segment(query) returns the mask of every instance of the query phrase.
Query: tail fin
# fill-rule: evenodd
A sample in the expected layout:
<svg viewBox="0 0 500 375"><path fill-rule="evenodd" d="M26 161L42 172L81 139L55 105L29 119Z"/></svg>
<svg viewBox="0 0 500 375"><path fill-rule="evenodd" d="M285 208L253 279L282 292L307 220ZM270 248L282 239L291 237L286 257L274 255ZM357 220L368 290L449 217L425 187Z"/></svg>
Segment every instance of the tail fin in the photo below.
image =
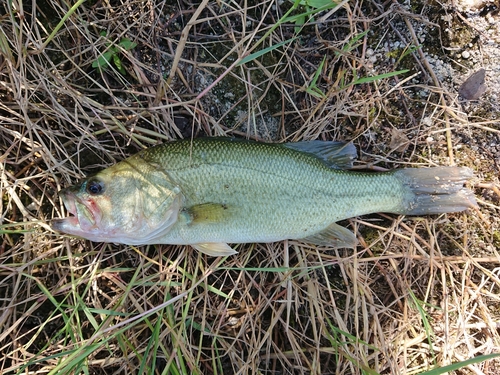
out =
<svg viewBox="0 0 500 375"><path fill-rule="evenodd" d="M473 170L463 167L436 167L434 168L413 168L397 170L394 174L403 181L403 185L410 189L412 194L408 196L405 209L401 210L400 214L411 215L417 215L436 214L462 211L477 205L473 192L463 186L466 181L473 177Z"/></svg>

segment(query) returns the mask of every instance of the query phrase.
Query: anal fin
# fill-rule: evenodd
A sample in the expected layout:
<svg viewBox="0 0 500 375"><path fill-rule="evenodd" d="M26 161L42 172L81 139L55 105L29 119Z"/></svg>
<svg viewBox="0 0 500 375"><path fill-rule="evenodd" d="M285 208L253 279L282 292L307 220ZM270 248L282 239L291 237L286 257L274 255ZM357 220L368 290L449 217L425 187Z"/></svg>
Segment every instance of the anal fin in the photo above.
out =
<svg viewBox="0 0 500 375"><path fill-rule="evenodd" d="M197 244L191 244L192 247L201 252L210 256L228 256L233 255L238 253L226 243L199 243Z"/></svg>
<svg viewBox="0 0 500 375"><path fill-rule="evenodd" d="M314 244L322 246L329 246L339 248L355 248L358 243L357 239L353 232L335 223L333 223L326 228L322 231L313 235L300 239L300 240Z"/></svg>

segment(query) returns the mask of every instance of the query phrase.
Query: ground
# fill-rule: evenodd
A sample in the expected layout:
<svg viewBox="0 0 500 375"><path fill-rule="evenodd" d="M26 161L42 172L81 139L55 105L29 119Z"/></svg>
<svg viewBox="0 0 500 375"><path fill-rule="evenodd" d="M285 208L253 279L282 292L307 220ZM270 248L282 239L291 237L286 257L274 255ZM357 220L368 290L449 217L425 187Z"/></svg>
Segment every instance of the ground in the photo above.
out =
<svg viewBox="0 0 500 375"><path fill-rule="evenodd" d="M500 92L500 21L498 1L400 2L357 1L335 4L325 1L204 1L197 3L160 1L79 1L71 8L63 0L24 2L20 0L0 4L0 169L1 173L0 322L0 369L1 373L174 374L418 374L436 368L456 374L498 374L500 359L476 357L500 352L499 184L500 154L499 98ZM354 218L341 223L355 232L361 244L354 250L319 247L298 241L237 245L238 255L225 258L208 257L187 246L162 245L138 247L99 243L64 236L51 230L50 220L67 216L57 191L142 149L169 140L202 136L227 136L273 142L290 142L314 139L353 141L360 155L355 168L376 170L443 165L469 166L476 175L467 185L475 192L479 207L462 213L420 217L377 214Z"/></svg>

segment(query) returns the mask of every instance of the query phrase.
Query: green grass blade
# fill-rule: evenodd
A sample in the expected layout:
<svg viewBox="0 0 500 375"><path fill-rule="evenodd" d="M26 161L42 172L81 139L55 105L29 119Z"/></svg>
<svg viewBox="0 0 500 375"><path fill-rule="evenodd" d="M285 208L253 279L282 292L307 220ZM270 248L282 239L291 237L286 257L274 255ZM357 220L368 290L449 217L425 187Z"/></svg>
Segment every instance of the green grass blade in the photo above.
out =
<svg viewBox="0 0 500 375"><path fill-rule="evenodd" d="M458 370L466 366L473 364L479 363L488 360L500 357L500 353L495 353L493 354L483 355L476 357L470 359L434 369L420 373L420 375L438 375L445 374L452 371Z"/></svg>
<svg viewBox="0 0 500 375"><path fill-rule="evenodd" d="M375 81L392 77L397 75L402 74L409 72L409 70L405 69L406 70L402 70L381 74L376 76L372 76L360 78L356 79L352 84L354 85L359 84L370 83Z"/></svg>
<svg viewBox="0 0 500 375"><path fill-rule="evenodd" d="M239 66L249 62L272 51L276 50L276 49L297 39L297 37L296 37L289 39L258 51L247 56L240 60L235 66Z"/></svg>
<svg viewBox="0 0 500 375"><path fill-rule="evenodd" d="M42 46L41 49L42 50L50 43L57 33L64 25L67 19L77 10L79 6L83 4L86 0L78 0L69 10L63 17L59 23L56 26Z"/></svg>

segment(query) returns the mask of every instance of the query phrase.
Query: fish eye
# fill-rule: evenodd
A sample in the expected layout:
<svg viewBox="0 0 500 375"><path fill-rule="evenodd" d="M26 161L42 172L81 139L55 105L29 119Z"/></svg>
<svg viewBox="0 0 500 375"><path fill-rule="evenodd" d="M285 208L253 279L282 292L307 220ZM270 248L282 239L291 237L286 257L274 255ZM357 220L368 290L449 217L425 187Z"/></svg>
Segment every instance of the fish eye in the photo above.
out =
<svg viewBox="0 0 500 375"><path fill-rule="evenodd" d="M96 179L92 179L87 182L86 189L87 192L92 195L99 195L103 193L104 193L105 189L104 183L101 181Z"/></svg>

